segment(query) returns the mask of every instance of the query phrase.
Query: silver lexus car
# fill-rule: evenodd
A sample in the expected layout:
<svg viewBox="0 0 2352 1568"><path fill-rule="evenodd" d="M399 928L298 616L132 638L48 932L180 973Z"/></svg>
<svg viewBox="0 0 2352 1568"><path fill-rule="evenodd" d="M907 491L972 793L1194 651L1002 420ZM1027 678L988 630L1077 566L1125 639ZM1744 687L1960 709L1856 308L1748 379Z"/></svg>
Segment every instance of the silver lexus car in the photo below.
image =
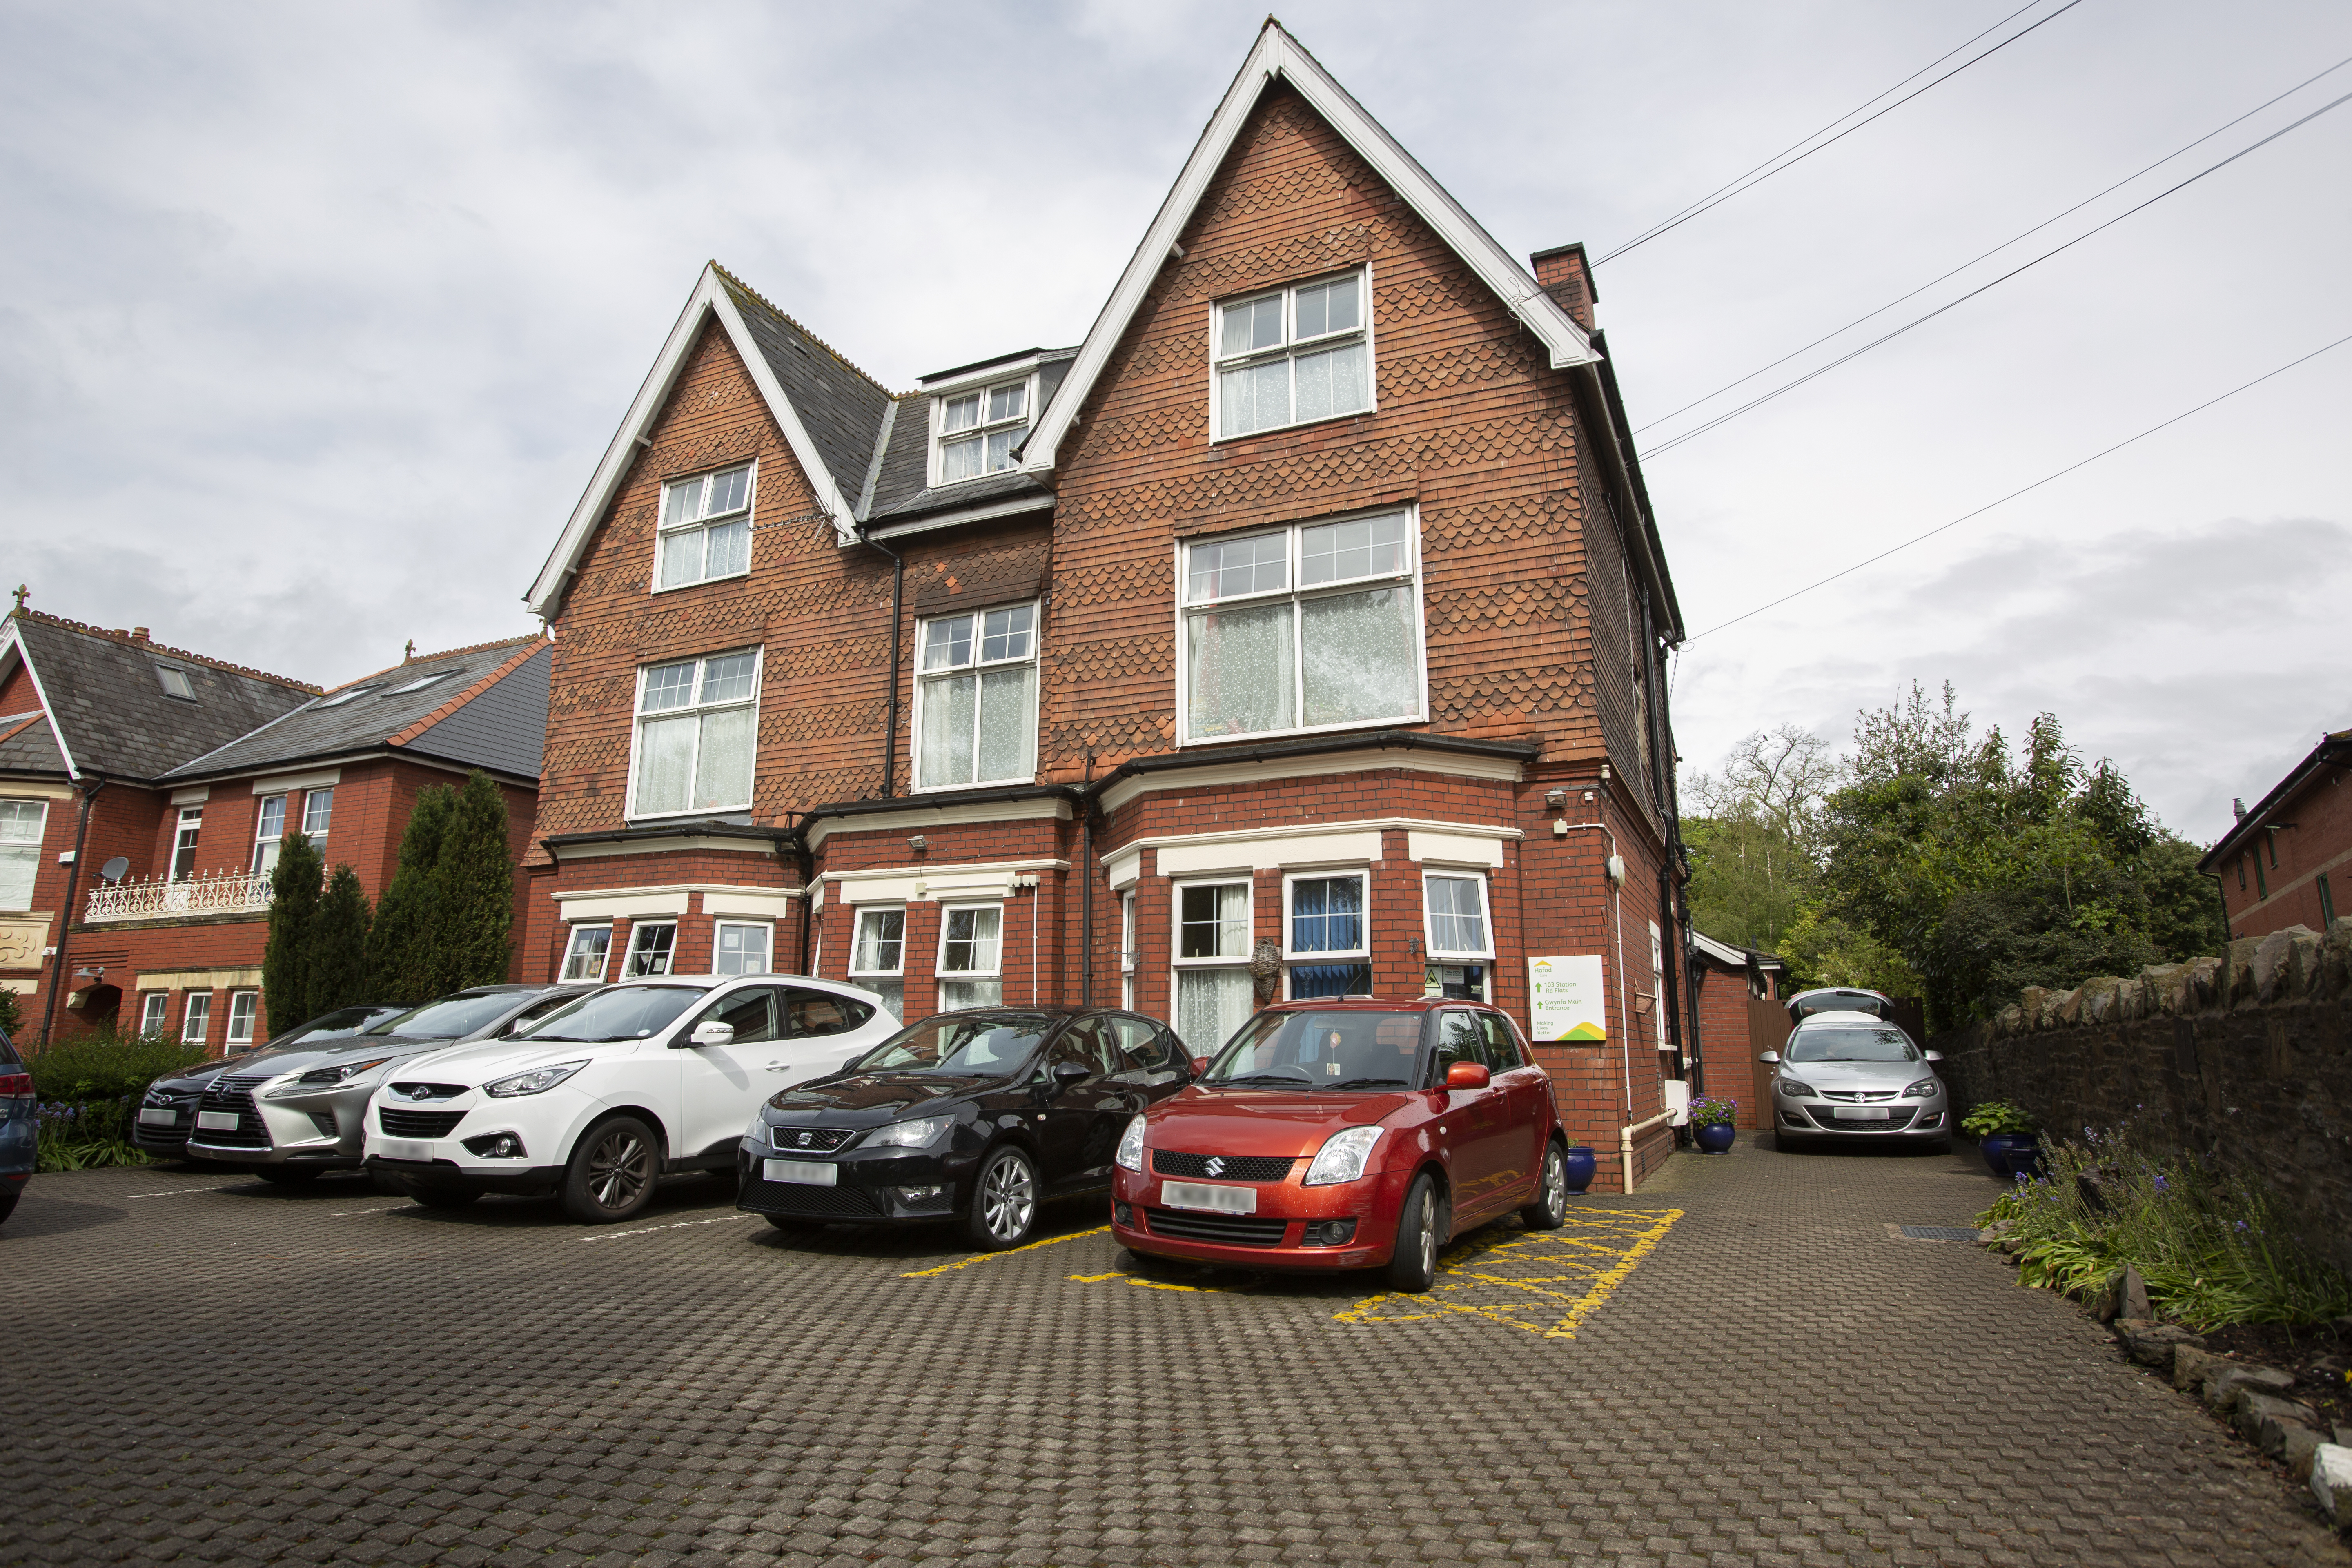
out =
<svg viewBox="0 0 2352 1568"><path fill-rule="evenodd" d="M303 1182L334 1169L359 1169L362 1161L366 1104L390 1068L401 1061L459 1043L498 1038L598 988L595 984L490 984L468 988L393 1016L356 1035L324 1041L314 1050L299 1044L251 1063L234 1062L204 1086L185 1147L186 1156L239 1166L274 1183Z"/></svg>
<svg viewBox="0 0 2352 1568"><path fill-rule="evenodd" d="M1946 1152L1951 1145L1953 1113L1948 1091L1932 1067L1941 1054L1921 1049L1904 1029L1874 1011L1801 1009L1801 995L1790 1005L1799 1021L1781 1051L1763 1053L1759 1059L1772 1066L1770 1094L1778 1146L1786 1152L1816 1143L1880 1142Z"/></svg>

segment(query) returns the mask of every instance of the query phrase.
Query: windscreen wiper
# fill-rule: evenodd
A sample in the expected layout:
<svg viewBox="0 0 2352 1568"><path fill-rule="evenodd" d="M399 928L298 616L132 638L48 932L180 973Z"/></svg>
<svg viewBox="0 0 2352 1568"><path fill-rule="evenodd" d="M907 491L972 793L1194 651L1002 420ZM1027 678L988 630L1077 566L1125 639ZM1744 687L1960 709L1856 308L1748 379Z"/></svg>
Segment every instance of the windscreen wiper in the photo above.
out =
<svg viewBox="0 0 2352 1568"><path fill-rule="evenodd" d="M1346 1089L1384 1086L1405 1087L1406 1080L1382 1077L1369 1077L1346 1079L1337 1083L1316 1086L1322 1089Z"/></svg>
<svg viewBox="0 0 2352 1568"><path fill-rule="evenodd" d="M1212 1080L1214 1084L1223 1085L1258 1082L1269 1082L1286 1084L1301 1084L1313 1087L1311 1079L1286 1074L1261 1073L1257 1074L1226 1078Z"/></svg>

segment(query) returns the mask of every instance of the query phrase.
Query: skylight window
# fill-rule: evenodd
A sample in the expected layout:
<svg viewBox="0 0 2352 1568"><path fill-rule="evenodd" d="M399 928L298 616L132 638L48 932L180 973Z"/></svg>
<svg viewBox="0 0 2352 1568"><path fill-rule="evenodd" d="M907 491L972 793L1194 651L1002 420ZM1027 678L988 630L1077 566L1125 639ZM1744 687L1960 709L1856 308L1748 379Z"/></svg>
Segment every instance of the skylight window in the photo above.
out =
<svg viewBox="0 0 2352 1568"><path fill-rule="evenodd" d="M443 671L423 677L407 683L390 689L385 695L395 695L416 691L431 686L450 677L455 671Z"/></svg>
<svg viewBox="0 0 2352 1568"><path fill-rule="evenodd" d="M159 665L155 668L163 689L166 695L182 700L195 700L195 694L191 678L187 671L177 668Z"/></svg>
<svg viewBox="0 0 2352 1568"><path fill-rule="evenodd" d="M324 699L315 705L320 709L345 705L379 689L372 686L362 686L350 689Z"/></svg>

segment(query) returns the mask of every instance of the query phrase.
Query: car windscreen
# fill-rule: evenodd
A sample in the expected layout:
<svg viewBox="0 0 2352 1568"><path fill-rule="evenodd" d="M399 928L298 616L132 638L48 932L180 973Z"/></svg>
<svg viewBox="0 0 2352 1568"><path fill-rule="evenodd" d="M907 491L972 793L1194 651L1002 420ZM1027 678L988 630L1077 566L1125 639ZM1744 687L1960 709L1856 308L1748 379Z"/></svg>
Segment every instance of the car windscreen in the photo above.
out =
<svg viewBox="0 0 2352 1568"><path fill-rule="evenodd" d="M272 1043L283 1046L300 1041L312 1041L352 1036L363 1029L371 1019L383 1017L386 1009L374 1005L362 1005L336 1009L313 1019Z"/></svg>
<svg viewBox="0 0 2352 1568"><path fill-rule="evenodd" d="M1841 1026L1829 1027L1800 1029L1791 1037L1784 1058L1791 1063L1850 1061L1895 1063L1921 1060L1920 1052L1902 1028L1893 1026L1871 1027Z"/></svg>
<svg viewBox="0 0 2352 1568"><path fill-rule="evenodd" d="M515 1006L520 998L513 993L495 993L485 995L456 995L436 1000L386 1019L365 1031L370 1036L399 1036L422 1038L458 1039L488 1025Z"/></svg>
<svg viewBox="0 0 2352 1568"><path fill-rule="evenodd" d="M1419 1011L1360 1009L1261 1014L1245 1025L1215 1059L1201 1081L1207 1087L1288 1088L1323 1091L1370 1091L1412 1087L1418 1081L1423 1016Z"/></svg>
<svg viewBox="0 0 2352 1568"><path fill-rule="evenodd" d="M594 993L550 1015L517 1035L516 1038L535 1041L609 1041L646 1038L670 1025L709 989L704 986L671 984L660 985L619 986Z"/></svg>
<svg viewBox="0 0 2352 1568"><path fill-rule="evenodd" d="M930 1018L907 1027L852 1065L851 1070L994 1076L1019 1072L1055 1022L1052 1015L1024 1015L948 1016Z"/></svg>

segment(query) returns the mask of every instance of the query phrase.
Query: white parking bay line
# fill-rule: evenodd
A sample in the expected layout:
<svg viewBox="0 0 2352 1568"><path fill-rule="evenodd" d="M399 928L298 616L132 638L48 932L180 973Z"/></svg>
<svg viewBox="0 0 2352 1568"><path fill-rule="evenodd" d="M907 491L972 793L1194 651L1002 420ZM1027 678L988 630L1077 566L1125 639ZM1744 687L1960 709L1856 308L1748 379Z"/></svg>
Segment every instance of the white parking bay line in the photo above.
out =
<svg viewBox="0 0 2352 1568"><path fill-rule="evenodd" d="M231 1186L240 1186L247 1184L239 1183L221 1185L177 1189L138 1194L129 1194L125 1201L170 1195L181 1195L184 1194L231 1190Z"/></svg>
<svg viewBox="0 0 2352 1568"><path fill-rule="evenodd" d="M421 1210L423 1205L404 1203L383 1207L352 1211L331 1211L330 1217L343 1217L354 1215L417 1211Z"/></svg>
<svg viewBox="0 0 2352 1568"><path fill-rule="evenodd" d="M681 1222L618 1232L602 1232L577 1238L585 1241L610 1240L730 1221L760 1217L748 1213L739 1212L706 1219Z"/></svg>

